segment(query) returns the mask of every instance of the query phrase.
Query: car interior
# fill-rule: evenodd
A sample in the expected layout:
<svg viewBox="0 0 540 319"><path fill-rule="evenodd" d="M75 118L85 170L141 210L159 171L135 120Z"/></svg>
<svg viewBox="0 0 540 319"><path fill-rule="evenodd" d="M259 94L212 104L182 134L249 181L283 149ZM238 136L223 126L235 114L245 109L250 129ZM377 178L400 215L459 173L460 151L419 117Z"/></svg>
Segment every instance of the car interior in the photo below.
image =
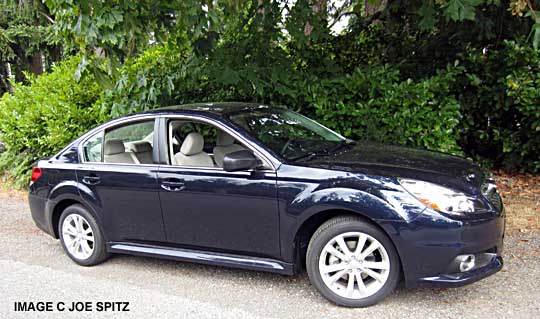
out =
<svg viewBox="0 0 540 319"><path fill-rule="evenodd" d="M173 120L169 122L168 137L171 165L210 167L222 168L224 158L227 154L247 149L230 135L214 126L203 122L180 120ZM145 164L153 164L153 144L154 129L153 122L146 121L127 125L105 132L103 150L103 162L108 163ZM102 134L98 134L86 142L84 146L85 161L101 161Z"/></svg>
<svg viewBox="0 0 540 319"><path fill-rule="evenodd" d="M140 141L130 142L126 145L121 139L115 138L107 139L104 146L104 163L118 163L141 164L153 164L152 153L152 146L150 142L144 141Z"/></svg>
<svg viewBox="0 0 540 319"><path fill-rule="evenodd" d="M180 120L176 120L169 123L169 144L171 163L173 165L212 167L223 167L223 160L225 156L230 153L247 149L241 145L231 136L225 132L209 124L199 122Z"/></svg>
<svg viewBox="0 0 540 319"><path fill-rule="evenodd" d="M127 125L105 132L105 141L103 147L103 161L107 163L145 164L153 164L153 157L152 159L153 147L154 125L153 121L146 121ZM100 158L95 154L101 152L99 140L90 149L91 158Z"/></svg>

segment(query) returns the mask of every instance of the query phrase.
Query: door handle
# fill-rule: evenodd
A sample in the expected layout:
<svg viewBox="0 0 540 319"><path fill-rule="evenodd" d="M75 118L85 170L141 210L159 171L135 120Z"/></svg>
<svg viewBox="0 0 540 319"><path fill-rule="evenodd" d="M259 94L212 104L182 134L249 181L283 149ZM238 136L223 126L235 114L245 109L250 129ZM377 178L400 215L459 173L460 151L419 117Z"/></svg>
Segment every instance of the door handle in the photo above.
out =
<svg viewBox="0 0 540 319"><path fill-rule="evenodd" d="M185 189L185 185L184 182L178 180L174 180L170 179L172 180L166 180L162 181L161 186L162 189L169 191L180 191Z"/></svg>
<svg viewBox="0 0 540 319"><path fill-rule="evenodd" d="M96 175L92 174L90 175L84 176L82 179L83 183L84 183L88 185L96 185L100 183L100 177Z"/></svg>
<svg viewBox="0 0 540 319"><path fill-rule="evenodd" d="M161 188L168 191L181 191L185 189L185 186L183 185L173 186L165 184L161 184Z"/></svg>

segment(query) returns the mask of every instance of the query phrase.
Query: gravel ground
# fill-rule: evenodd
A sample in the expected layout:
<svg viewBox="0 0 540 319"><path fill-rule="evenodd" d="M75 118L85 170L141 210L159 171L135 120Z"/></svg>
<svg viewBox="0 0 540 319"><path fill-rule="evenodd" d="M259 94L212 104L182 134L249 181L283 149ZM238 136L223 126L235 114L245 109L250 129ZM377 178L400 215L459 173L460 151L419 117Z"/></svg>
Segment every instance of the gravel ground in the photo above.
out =
<svg viewBox="0 0 540 319"><path fill-rule="evenodd" d="M217 317L232 318L398 318L408 317L429 318L540 318L540 232L516 232L508 234L505 244L505 267L501 272L469 286L453 289L399 289L380 304L366 309L351 309L337 307L323 299L309 283L306 275L290 277L267 273L221 268L147 258L118 255L101 265L87 268L77 266L64 255L58 242L37 229L32 222L27 204L19 199L0 196L0 270L0 318L56 317L60 314L75 317L106 317L213 318ZM40 301L65 302L67 306L72 301L90 301L94 303L94 312L46 312L24 313L14 311L14 301ZM114 301L129 302L129 312L96 312L95 303L100 301Z"/></svg>

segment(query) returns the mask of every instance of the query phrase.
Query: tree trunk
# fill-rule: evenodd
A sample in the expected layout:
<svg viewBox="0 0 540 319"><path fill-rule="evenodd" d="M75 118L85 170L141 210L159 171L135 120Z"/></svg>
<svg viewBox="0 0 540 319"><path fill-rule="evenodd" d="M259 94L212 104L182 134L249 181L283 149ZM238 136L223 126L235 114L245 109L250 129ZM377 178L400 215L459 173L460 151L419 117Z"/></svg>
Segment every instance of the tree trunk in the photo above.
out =
<svg viewBox="0 0 540 319"><path fill-rule="evenodd" d="M41 75L43 72L43 57L41 52L36 52L28 59L30 71L36 75Z"/></svg>
<svg viewBox="0 0 540 319"><path fill-rule="evenodd" d="M323 18L326 18L327 14L327 0L318 0L313 3L313 9L314 13L318 13L322 15Z"/></svg>
<svg viewBox="0 0 540 319"><path fill-rule="evenodd" d="M388 0L378 0L375 4L371 4L369 3L370 1L369 0L365 0L365 13L367 17L371 16L381 10L385 8L388 2Z"/></svg>
<svg viewBox="0 0 540 319"><path fill-rule="evenodd" d="M12 75L14 74L15 81L21 83L23 83L27 81L27 79L23 72L22 68L18 65L11 65L11 69Z"/></svg>
<svg viewBox="0 0 540 319"><path fill-rule="evenodd" d="M11 86L9 82L10 72L10 70L9 63L6 62L0 69L0 96L1 96L6 92L10 92L11 94Z"/></svg>
<svg viewBox="0 0 540 319"><path fill-rule="evenodd" d="M50 46L46 51L45 57L43 63L43 71L45 72L50 69L52 65L54 62L62 60L62 47L59 45L53 45L55 46Z"/></svg>
<svg viewBox="0 0 540 319"><path fill-rule="evenodd" d="M323 21L327 21L328 17L327 6L327 0L312 0L308 2L311 6L312 10L314 16ZM312 25L308 20L304 26L304 36L308 36L312 33L313 29Z"/></svg>

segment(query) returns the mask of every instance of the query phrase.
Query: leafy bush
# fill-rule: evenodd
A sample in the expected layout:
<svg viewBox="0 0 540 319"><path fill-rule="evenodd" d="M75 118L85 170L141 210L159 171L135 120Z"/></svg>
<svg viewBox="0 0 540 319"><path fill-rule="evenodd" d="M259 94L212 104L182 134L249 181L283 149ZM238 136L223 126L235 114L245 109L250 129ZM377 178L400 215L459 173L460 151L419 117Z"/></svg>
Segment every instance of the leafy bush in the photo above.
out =
<svg viewBox="0 0 540 319"><path fill-rule="evenodd" d="M17 186L21 187L28 182L30 167L37 159L49 157L84 132L108 117L93 106L101 91L90 75L79 82L74 80L75 70L79 62L78 58L73 57L54 67L52 71L30 80L30 85L14 84L12 95L6 93L0 100L0 138L5 142L6 150L0 157L0 170L5 171L14 178Z"/></svg>
<svg viewBox="0 0 540 319"><path fill-rule="evenodd" d="M365 139L394 144L411 145L456 154L462 153L457 144L458 126L461 119L460 106L456 99L449 94L449 86L454 78L454 71L448 70L430 78L420 81L400 80L399 72L387 66L376 66L368 68L358 68L352 74L336 79L323 81L309 88L309 101L314 108L317 116L323 123L354 139Z"/></svg>
<svg viewBox="0 0 540 319"><path fill-rule="evenodd" d="M168 46L156 46L127 64L123 69L115 90L107 92L103 105L112 105L112 111L114 115L143 110L169 104L208 101L255 101L286 105L314 116L330 127L351 138L376 140L382 142L420 146L425 148L459 154L460 150L456 143L458 135L457 126L460 120L459 105L453 96L448 96L449 84L453 79L454 73L447 71L424 81L400 80L399 72L387 66L376 66L369 68L357 68L352 74L330 79L324 79L294 68L281 60L278 53L267 59L270 64L247 63L240 53L235 55L227 48L217 49L220 53L212 59L185 58L188 49Z"/></svg>
<svg viewBox="0 0 540 319"><path fill-rule="evenodd" d="M120 77L114 90L106 91L101 103L104 109L110 109L113 115L117 115L141 111L167 105L199 102L220 101L251 101L298 106L297 100L303 96L302 85L298 84L299 72L294 70L281 48L268 48L266 61L254 56L250 52L252 44L245 39L235 39L237 44L220 47L212 57L202 57L195 55L190 47L183 42L169 43L165 45L154 46L136 58L129 60L120 71Z"/></svg>
<svg viewBox="0 0 540 319"><path fill-rule="evenodd" d="M465 72L456 82L452 93L458 97L462 106L463 121L460 123L461 133L460 143L469 154L481 159L489 159L492 165L510 170L520 169L536 172L540 170L540 52L522 41L506 41L502 49L482 51L478 50L471 50L461 56Z"/></svg>
<svg viewBox="0 0 540 319"><path fill-rule="evenodd" d="M170 44L172 45L158 46L152 47L136 58L128 60L124 65L120 71L120 76L114 89L105 91L103 97L99 102L104 112L108 112L114 116L130 113L139 112L161 106L171 105L176 103L173 94L178 91L178 86L182 83L181 79L186 71L180 68L186 68L186 56L187 48Z"/></svg>

